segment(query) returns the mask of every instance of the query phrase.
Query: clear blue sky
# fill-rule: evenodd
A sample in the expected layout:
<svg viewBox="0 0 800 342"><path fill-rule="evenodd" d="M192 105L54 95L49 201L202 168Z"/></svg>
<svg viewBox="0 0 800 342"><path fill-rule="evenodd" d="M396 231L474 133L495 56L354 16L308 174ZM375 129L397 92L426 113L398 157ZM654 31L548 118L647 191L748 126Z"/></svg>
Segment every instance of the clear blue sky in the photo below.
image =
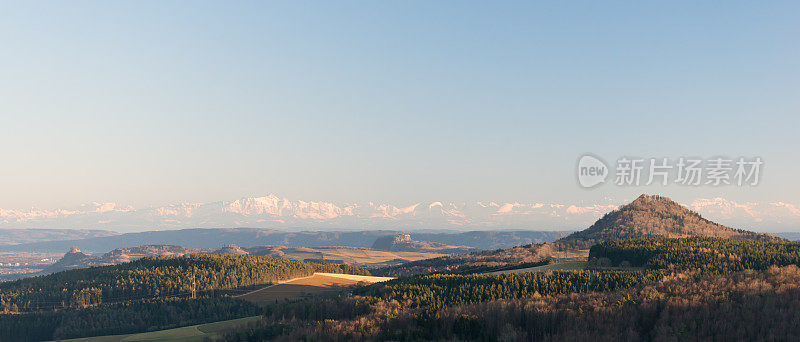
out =
<svg viewBox="0 0 800 342"><path fill-rule="evenodd" d="M104 1L44 2L0 3L0 208L55 207L100 200L154 206L177 201L211 201L271 193L308 200L412 202L426 200L593 201L606 197L629 198L641 192L662 193L680 200L716 196L740 200L800 202L798 147L800 112L800 8L798 2L541 2L294 2ZM613 160L621 155L654 156L761 156L766 160L762 184L755 188L621 188L607 187L587 192L575 185L575 160L587 151Z"/></svg>

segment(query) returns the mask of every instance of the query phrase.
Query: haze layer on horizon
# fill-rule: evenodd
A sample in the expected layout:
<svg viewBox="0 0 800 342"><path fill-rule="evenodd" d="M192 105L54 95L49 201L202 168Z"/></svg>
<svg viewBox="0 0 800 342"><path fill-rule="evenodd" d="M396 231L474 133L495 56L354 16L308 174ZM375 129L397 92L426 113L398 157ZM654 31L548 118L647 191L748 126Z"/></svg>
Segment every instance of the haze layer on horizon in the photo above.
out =
<svg viewBox="0 0 800 342"><path fill-rule="evenodd" d="M134 232L191 228L261 228L298 231L339 231L372 230L427 231L521 230L550 231L581 230L586 228L604 215L631 201L606 200L600 203L531 203L482 201L474 202L419 202L409 205L399 205L388 203L341 203L308 201L270 195L207 203L177 203L165 206L138 208L111 203L91 203L72 208L53 210L0 210L0 229L40 229L44 228L79 229L100 229L121 232ZM751 202L742 203L722 198L701 198L682 205L713 221L735 228L764 232L779 232L796 231L800 223L800 209L793 204L780 202L757 203Z"/></svg>

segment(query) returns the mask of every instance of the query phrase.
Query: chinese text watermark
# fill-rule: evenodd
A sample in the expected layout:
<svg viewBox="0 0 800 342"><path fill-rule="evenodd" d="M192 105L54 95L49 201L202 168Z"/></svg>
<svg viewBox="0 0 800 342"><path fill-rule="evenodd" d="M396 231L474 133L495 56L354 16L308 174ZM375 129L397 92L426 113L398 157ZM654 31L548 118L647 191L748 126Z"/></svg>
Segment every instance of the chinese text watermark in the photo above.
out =
<svg viewBox="0 0 800 342"><path fill-rule="evenodd" d="M605 162L596 156L588 154L580 157L577 168L578 181L581 187L588 188L595 187L607 181L608 177L613 175L613 184L620 186L633 186L659 184L664 186L674 184L685 186L757 186L760 180L763 162L761 157L739 157L735 158L715 157L705 159L681 157L676 159L662 158L645 158L621 157L615 161L613 174Z"/></svg>

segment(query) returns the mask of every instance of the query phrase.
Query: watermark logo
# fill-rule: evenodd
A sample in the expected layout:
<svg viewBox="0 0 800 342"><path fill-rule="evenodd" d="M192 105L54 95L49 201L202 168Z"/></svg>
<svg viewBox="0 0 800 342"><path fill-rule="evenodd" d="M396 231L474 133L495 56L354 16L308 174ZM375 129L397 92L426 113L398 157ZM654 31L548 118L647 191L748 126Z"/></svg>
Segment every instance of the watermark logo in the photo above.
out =
<svg viewBox="0 0 800 342"><path fill-rule="evenodd" d="M591 155L584 155L579 159L577 168L578 176L578 181L581 186L585 188L591 188L605 182L606 178L609 173L609 169L603 161Z"/></svg>
<svg viewBox="0 0 800 342"><path fill-rule="evenodd" d="M760 182L761 168L764 163L761 157L740 157L736 158L714 157L705 159L681 157L676 159L623 157L617 159L614 172L600 159L594 155L586 154L579 159L577 171L579 185L584 188L591 188L605 182L609 173L614 175L613 184L619 187L658 184L665 186L672 184L683 186L710 186L714 187L730 185L739 186L756 186Z"/></svg>

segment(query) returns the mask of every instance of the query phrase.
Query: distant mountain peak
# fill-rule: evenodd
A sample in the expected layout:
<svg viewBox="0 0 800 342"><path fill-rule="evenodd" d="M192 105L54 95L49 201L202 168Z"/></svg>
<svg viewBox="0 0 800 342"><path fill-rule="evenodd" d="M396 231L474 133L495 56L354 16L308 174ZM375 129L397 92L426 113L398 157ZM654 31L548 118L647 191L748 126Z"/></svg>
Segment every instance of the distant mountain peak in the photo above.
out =
<svg viewBox="0 0 800 342"><path fill-rule="evenodd" d="M418 241L412 240L411 235L406 233L397 233L397 234L378 237L371 247L376 250L393 251L416 252L427 252L450 253L467 253L475 250L474 248L463 246L453 246L435 242L423 241Z"/></svg>
<svg viewBox="0 0 800 342"><path fill-rule="evenodd" d="M249 253L238 246L234 244L229 244L215 251L214 250L214 254L228 254L241 255L245 255L249 254Z"/></svg>
<svg viewBox="0 0 800 342"><path fill-rule="evenodd" d="M73 246L69 250L62 258L53 264L44 269L44 273L51 273L70 269L87 267L88 266L95 266L99 259L100 258L84 254L78 247Z"/></svg>
<svg viewBox="0 0 800 342"><path fill-rule="evenodd" d="M673 237L702 236L741 239L766 240L779 239L769 234L761 234L720 225L704 218L699 214L664 196L643 194L633 201L608 213L594 223L588 229L574 233L560 240L561 243L581 245L587 247L595 243L609 240L633 238L644 236L658 236Z"/></svg>
<svg viewBox="0 0 800 342"><path fill-rule="evenodd" d="M148 256L164 256L181 255L200 252L208 252L208 250L192 249L174 245L142 245L142 246L118 248L102 255L89 255L85 254L77 247L73 246L69 250L61 259L44 269L43 273L52 273L70 269L117 264Z"/></svg>

